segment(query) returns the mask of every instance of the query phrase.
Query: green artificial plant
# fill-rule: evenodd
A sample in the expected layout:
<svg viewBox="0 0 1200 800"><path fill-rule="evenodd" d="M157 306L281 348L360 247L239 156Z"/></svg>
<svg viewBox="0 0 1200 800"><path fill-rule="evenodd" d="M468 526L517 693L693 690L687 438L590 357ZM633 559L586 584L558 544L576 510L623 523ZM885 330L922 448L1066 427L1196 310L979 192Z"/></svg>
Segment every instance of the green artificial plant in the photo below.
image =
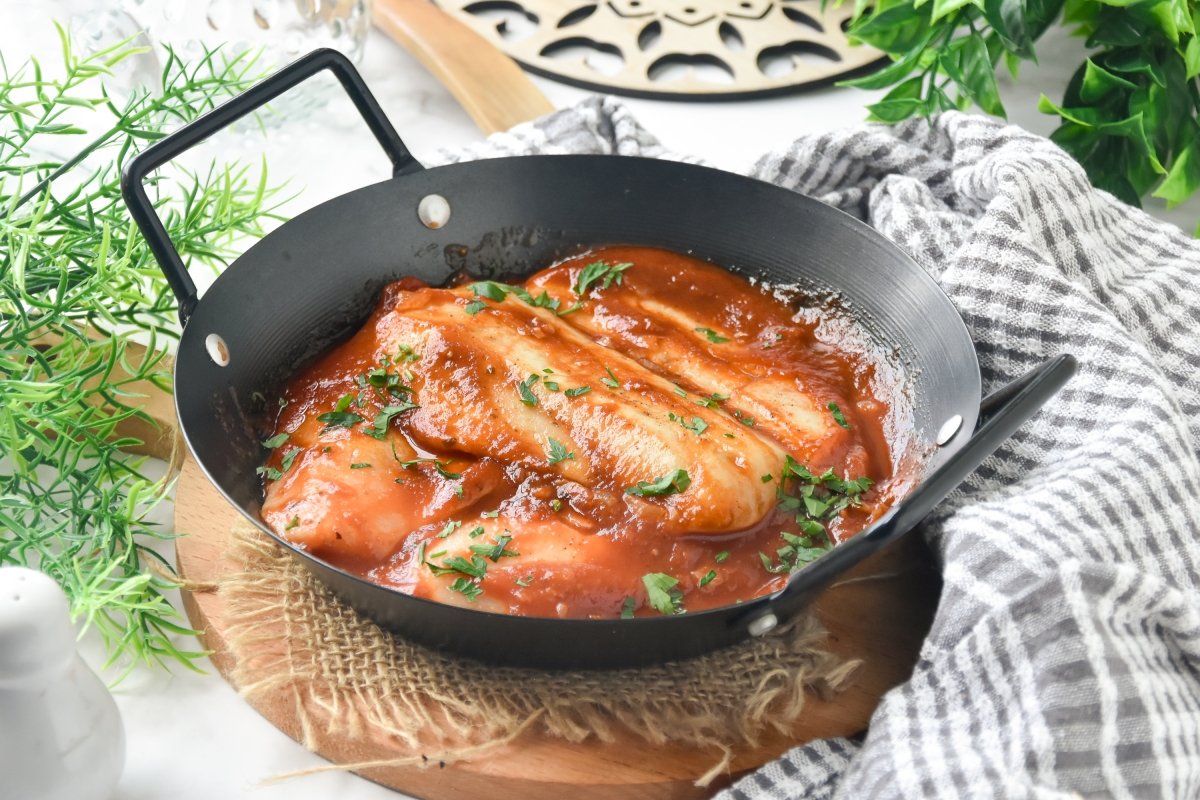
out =
<svg viewBox="0 0 1200 800"><path fill-rule="evenodd" d="M0 62L0 565L26 565L48 573L66 589L75 616L102 633L112 659L132 663L177 661L191 666L199 654L173 642L174 635L190 633L162 593L176 584L170 566L153 547L170 534L149 523L147 514L169 494L169 480L152 478L128 449L141 443L122 433L122 422L148 418L143 408L148 397L134 388L149 385L170 391L170 375L163 353L178 333L173 297L121 200L119 180L122 165L145 145L250 85L260 72L249 53L225 58L213 51L191 64L168 54L159 87L117 102L105 88L114 67L143 51L124 43L90 55L77 54L61 28L61 62L51 79L36 60L20 66ZM170 237L186 260L216 264L228 257L234 236L260 236L262 219L273 216L264 168L215 165L197 173L178 168L160 170L150 188ZM62 150L80 153L72 159L49 155Z"/></svg>

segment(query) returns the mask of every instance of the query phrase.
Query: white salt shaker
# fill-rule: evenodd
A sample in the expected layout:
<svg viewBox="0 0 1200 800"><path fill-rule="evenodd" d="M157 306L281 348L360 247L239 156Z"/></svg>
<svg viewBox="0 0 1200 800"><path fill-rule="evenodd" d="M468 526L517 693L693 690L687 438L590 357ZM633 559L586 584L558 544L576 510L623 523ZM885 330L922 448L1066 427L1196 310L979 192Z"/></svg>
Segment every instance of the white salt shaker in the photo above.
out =
<svg viewBox="0 0 1200 800"><path fill-rule="evenodd" d="M124 731L116 704L104 685L76 653L74 630L70 622L67 597L54 580L39 572L21 567L4 567L0 569L0 800L107 800L115 789L124 762Z"/></svg>

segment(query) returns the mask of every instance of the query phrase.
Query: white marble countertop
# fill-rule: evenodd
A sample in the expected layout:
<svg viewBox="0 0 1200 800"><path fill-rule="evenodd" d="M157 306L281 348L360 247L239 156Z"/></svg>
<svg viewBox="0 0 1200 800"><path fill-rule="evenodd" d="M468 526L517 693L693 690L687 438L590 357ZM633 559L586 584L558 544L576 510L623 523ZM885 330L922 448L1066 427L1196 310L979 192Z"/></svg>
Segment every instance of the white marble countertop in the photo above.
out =
<svg viewBox="0 0 1200 800"><path fill-rule="evenodd" d="M397 794L349 774L328 773L265 787L261 782L270 776L324 764L323 760L309 753L260 717L213 671L201 676L177 669L173 674L138 668L115 691L127 733L127 765L116 797L122 800L207 800L233 798L312 800L334 797L358 800L397 798ZM858 123L864 118L863 105L879 94L832 88L801 95L737 103L688 103L627 100L644 124L673 150L701 155L718 167L745 169L762 151L787 145L795 136ZM288 208L296 211L386 175L385 160L359 124L324 120L290 123L273 132L267 143L244 136L234 146L250 151L265 150L277 173L296 164L293 187L304 191ZM438 149L476 142L481 135L448 93L402 50L377 33L372 33L363 67L365 77L411 150L420 160L432 160ZM1003 92L1015 122L1043 134L1053 129L1054 119L1036 114L1037 90L1057 97L1080 57L1080 45L1063 37L1039 47L1043 63L1027 72L1028 81L1017 87L1005 79ZM541 79L534 80L558 108L570 105L586 96L585 92ZM85 656L93 663L101 661L96 641L84 640ZM1177 217L1183 225L1200 216L1193 208ZM170 508L160 508L162 521L169 526Z"/></svg>

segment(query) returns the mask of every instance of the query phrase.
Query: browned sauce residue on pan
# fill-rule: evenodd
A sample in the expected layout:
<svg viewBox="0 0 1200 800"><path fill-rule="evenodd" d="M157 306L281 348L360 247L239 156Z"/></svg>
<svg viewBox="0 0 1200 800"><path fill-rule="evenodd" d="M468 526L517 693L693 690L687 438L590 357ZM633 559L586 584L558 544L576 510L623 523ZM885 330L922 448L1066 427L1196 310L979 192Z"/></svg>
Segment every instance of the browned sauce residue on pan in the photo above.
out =
<svg viewBox="0 0 1200 800"><path fill-rule="evenodd" d="M817 336L815 319L802 321L788 305L738 276L686 256L650 248L610 247L571 258L533 275L521 288L488 283L436 289L410 278L388 285L364 328L292 379L284 392L266 465L264 519L276 532L339 567L379 584L438 601L511 614L599 618L693 611L732 604L781 588L787 574L878 518L891 502L892 458L883 432L889 404L872 390L872 363Z"/></svg>

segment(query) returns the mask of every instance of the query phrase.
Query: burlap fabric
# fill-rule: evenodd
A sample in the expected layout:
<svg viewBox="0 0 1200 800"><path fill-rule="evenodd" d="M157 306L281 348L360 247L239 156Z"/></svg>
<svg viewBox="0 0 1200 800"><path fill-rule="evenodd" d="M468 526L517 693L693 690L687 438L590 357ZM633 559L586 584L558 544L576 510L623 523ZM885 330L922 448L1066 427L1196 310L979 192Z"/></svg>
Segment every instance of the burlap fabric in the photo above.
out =
<svg viewBox="0 0 1200 800"><path fill-rule="evenodd" d="M845 683L858 663L844 662L821 648L824 633L813 618L804 618L774 634L699 659L632 670L553 672L491 666L439 654L390 635L343 604L284 549L241 520L234 526L230 554L237 567L215 586L221 597L227 640L238 661L228 678L251 703L268 696L292 698L304 744L314 750L318 732L347 737L390 737L412 756L393 763L433 763L478 755L490 745L504 743L529 726L571 742L632 736L650 743L677 742L713 750L713 769L700 780L709 781L726 767L732 747L754 744L765 731L791 729L802 713L807 692L831 693Z"/></svg>

